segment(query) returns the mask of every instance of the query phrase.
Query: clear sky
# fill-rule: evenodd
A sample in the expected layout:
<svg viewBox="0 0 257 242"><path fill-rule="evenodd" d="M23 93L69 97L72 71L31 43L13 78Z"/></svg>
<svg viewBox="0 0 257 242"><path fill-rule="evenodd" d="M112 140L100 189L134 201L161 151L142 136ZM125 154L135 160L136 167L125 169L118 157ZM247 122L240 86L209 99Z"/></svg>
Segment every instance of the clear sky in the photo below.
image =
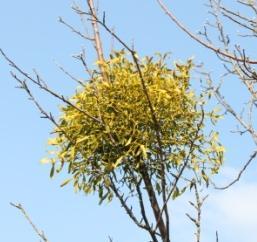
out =
<svg viewBox="0 0 257 242"><path fill-rule="evenodd" d="M32 242L39 240L25 219L19 212L9 205L9 202L19 202L23 204L39 228L43 229L51 242L91 241L96 242L108 241L108 235L116 242L148 241L148 237L132 223L116 201L111 204L98 205L95 197L74 193L71 187L59 188L63 177L49 178L49 167L42 165L39 161L46 153L46 142L52 127L46 120L39 118L39 114L21 90L15 88L16 84L9 74L10 68L4 60L0 57L0 103L1 117L0 126L1 168L0 185L1 189L0 210L0 241L7 242L21 241ZM79 19L71 10L71 1L31 0L17 1L16 0L1 1L0 16L0 26L1 32L0 47L23 68L29 72L35 68L54 89L66 95L72 94L76 85L59 71L55 63L61 64L81 79L85 74L79 64L72 59L72 55L77 53L85 46L88 59L92 64L94 57L93 50L88 43L73 34L56 20L61 16L75 26L81 27ZM134 44L140 55L150 55L156 52L171 52L174 60L179 59L184 60L193 56L196 62L204 61L208 69L215 72L218 76L222 74L221 66L213 54L199 46L174 26L159 8L155 0L111 0L105 1L100 1L101 10L105 10L107 23L114 27L123 40ZM257 197L256 164L253 164L243 178L241 182L226 192L214 191L205 191L210 194L203 212L203 242L215 241L215 231L219 230L220 242L255 242L257 237ZM248 137L238 137L230 132L235 126L233 120L228 118L221 121L218 127L223 142L227 149L226 160L219 183L235 176L238 162L246 160L253 146ZM188 192L184 197L169 204L172 214L172 226L171 231L174 242L185 241L192 241L193 227L184 214L191 210L187 202L191 198ZM172 0L170 6L177 15L194 31L198 31L203 25L208 15L203 0L193 1ZM234 81L223 90L236 106L240 100L244 100L244 93ZM56 113L58 102L35 89L36 94L47 109ZM107 53L112 45L109 36L103 33L103 41Z"/></svg>

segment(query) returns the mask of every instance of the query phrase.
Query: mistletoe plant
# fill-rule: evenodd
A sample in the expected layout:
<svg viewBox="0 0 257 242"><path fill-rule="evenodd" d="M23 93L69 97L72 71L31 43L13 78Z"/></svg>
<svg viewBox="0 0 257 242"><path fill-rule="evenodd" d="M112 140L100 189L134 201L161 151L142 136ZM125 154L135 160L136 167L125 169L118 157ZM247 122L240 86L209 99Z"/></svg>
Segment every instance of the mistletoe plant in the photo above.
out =
<svg viewBox="0 0 257 242"><path fill-rule="evenodd" d="M219 116L215 111L207 112L204 108L204 95L197 96L190 86L190 71L193 63L189 61L185 64L175 64L175 69L170 69L166 63L166 57L160 55L155 58L147 57L138 62L138 66L126 56L125 50L111 54L109 60L98 62L105 75L95 71L90 82L80 87L70 99L71 105L62 106L58 124L54 131L55 135L49 141L51 155L42 161L52 163L51 176L56 172L60 172L67 165L70 176L62 185L72 182L75 189L88 193L97 192L101 202L106 199L111 200L115 196L119 199L129 215L137 225L147 230L155 241L158 228L162 239L167 238L168 216L167 203L170 197L177 197L196 182L204 181L208 184L210 173L217 173L223 159L224 148L218 141L218 132L212 132L207 136L204 127L208 119L216 120ZM137 197L141 208L142 220L138 219L128 202L130 197ZM156 229L151 225L145 211L148 208L144 204L149 200L156 223ZM162 206L159 198L162 198ZM164 222L163 213L166 217Z"/></svg>

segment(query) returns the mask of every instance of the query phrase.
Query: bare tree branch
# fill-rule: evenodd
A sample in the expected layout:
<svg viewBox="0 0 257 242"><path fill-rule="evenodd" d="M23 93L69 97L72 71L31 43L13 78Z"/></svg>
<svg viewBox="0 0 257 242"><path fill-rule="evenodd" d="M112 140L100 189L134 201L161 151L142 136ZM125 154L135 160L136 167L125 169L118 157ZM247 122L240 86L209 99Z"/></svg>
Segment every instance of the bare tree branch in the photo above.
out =
<svg viewBox="0 0 257 242"><path fill-rule="evenodd" d="M219 242L219 238L218 231L216 231L216 242Z"/></svg>
<svg viewBox="0 0 257 242"><path fill-rule="evenodd" d="M217 186L214 184L215 189L222 190L224 190L230 187L240 180L241 177L251 163L256 157L257 153L257 149L256 151L254 151L252 155L251 155L249 159L240 170L236 178L227 185L223 186Z"/></svg>
<svg viewBox="0 0 257 242"><path fill-rule="evenodd" d="M197 214L196 218L194 218L190 215L187 212L186 215L195 225L196 227L196 234L195 232L196 238L196 242L200 242L201 238L201 219L202 207L205 200L207 199L208 195L207 195L202 198L200 197L200 193L197 186L198 186L195 182L193 186L194 187L195 193L195 199L196 199L195 203L191 202L189 202L191 206L193 206L195 209L197 213Z"/></svg>
<svg viewBox="0 0 257 242"><path fill-rule="evenodd" d="M88 74L91 79L93 79L93 71L89 69L91 68L88 67L87 61L86 63L86 58L85 49L82 49L81 53L77 54L78 55L73 55L73 59L74 57L75 59L80 61L85 70Z"/></svg>
<svg viewBox="0 0 257 242"><path fill-rule="evenodd" d="M149 231L147 226L141 223L140 222L136 217L133 212L132 208L129 208L129 207L126 202L126 199L124 199L124 196L120 194L112 178L113 177L109 177L111 182L111 188L113 191L115 195L119 200L122 206L125 210L126 212L136 225L141 228L145 230Z"/></svg>
<svg viewBox="0 0 257 242"><path fill-rule="evenodd" d="M94 33L95 45L96 51L98 55L98 60L102 62L104 61L104 57L102 43L100 36L100 35L96 18L95 19L93 18L97 16L97 13L94 4L94 0L87 0L88 4L90 11L90 12L93 17L92 21L92 25ZM104 71L103 72L104 74Z"/></svg>
<svg viewBox="0 0 257 242"><path fill-rule="evenodd" d="M63 18L59 17L59 22L66 26L67 27L74 33L86 40L93 41L95 41L95 39L91 37L87 36L74 28L74 27L69 24L65 21L64 22Z"/></svg>
<svg viewBox="0 0 257 242"><path fill-rule="evenodd" d="M58 63L56 62L57 67L66 75L71 79L77 83L82 86L85 86L84 82L83 82L77 78L75 77L62 66Z"/></svg>
<svg viewBox="0 0 257 242"><path fill-rule="evenodd" d="M41 239L45 242L49 242L49 241L43 231L40 231L37 227L32 221L30 217L26 211L21 204L18 204L10 203L10 205L16 208L23 214L25 218L29 223L35 232L40 238Z"/></svg>
<svg viewBox="0 0 257 242"><path fill-rule="evenodd" d="M36 74L36 79L32 78L30 75L25 72L19 67L4 53L2 49L0 49L0 52L5 59L7 60L11 67L12 67L16 70L23 76L44 91L48 93L52 96L58 99L77 110L82 113L89 118L93 120L101 125L101 121L98 118L94 117L86 111L81 109L72 103L63 96L55 92L51 89L49 89L45 82L43 82L41 78L37 75Z"/></svg>
<svg viewBox="0 0 257 242"><path fill-rule="evenodd" d="M168 8L164 3L162 0L157 0L158 3L162 9L169 18L183 31L189 36L203 46L211 50L217 54L223 56L227 58L241 62L245 62L244 61L250 64L257 64L257 60L252 60L248 58L245 60L241 59L237 57L233 54L223 50L213 45L208 42L206 42L193 33L180 22L175 16Z"/></svg>
<svg viewBox="0 0 257 242"><path fill-rule="evenodd" d="M139 202L142 216L147 228L148 228L148 230L154 242L158 242L157 238L156 237L155 233L152 229L147 218L147 215L146 214L144 202L142 192L140 187L141 181L136 184L136 187L139 198Z"/></svg>

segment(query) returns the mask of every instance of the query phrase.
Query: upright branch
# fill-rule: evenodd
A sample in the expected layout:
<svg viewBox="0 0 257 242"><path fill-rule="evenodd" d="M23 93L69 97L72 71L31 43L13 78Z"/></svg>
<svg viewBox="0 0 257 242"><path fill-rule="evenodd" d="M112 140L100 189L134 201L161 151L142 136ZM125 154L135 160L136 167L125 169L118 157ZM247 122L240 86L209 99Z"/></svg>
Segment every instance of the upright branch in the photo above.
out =
<svg viewBox="0 0 257 242"><path fill-rule="evenodd" d="M209 196L207 195L202 198L200 196L200 191L198 190L198 186L195 182L193 185L193 186L195 193L195 202L189 202L191 206L195 209L197 214L196 217L193 217L187 213L186 215L194 224L196 228L196 234L195 232L196 238L196 242L200 242L201 238L201 220L202 208L203 204L207 198Z"/></svg>
<svg viewBox="0 0 257 242"><path fill-rule="evenodd" d="M90 13L90 14L92 17L91 22L94 34L94 40L95 48L97 55L98 61L100 62L99 67L102 74L104 80L108 80L108 77L105 72L103 66L102 68L102 63L103 63L105 59L104 58L103 48L99 30L97 20L97 14L96 9L94 5L94 0L87 0L88 5Z"/></svg>
<svg viewBox="0 0 257 242"><path fill-rule="evenodd" d="M184 162L177 175L175 175L175 179L171 188L169 192L166 200L161 210L156 224L155 229L156 230L160 221L160 219L162 215L165 210L165 207L170 199L173 193L176 191L177 187L178 184L186 168L190 162L190 159L194 150L195 143L198 138L199 133L202 127L204 120L204 111L202 106L201 121L197 124L197 128L196 133L192 140L190 140L190 145L188 153Z"/></svg>
<svg viewBox="0 0 257 242"><path fill-rule="evenodd" d="M216 242L219 242L219 235L217 230L215 234L216 236Z"/></svg>
<svg viewBox="0 0 257 242"><path fill-rule="evenodd" d="M158 242L157 237L156 239L156 234L151 227L151 226L148 219L145 207L145 204L143 196L140 185L141 185L141 180L136 184L136 188L138 196L139 203L142 217L154 242Z"/></svg>
<svg viewBox="0 0 257 242"><path fill-rule="evenodd" d="M161 172L160 174L162 178L162 197L164 205L164 209L166 221L166 226L162 218L160 220L159 215L160 209L158 204L157 199L155 199L154 188L153 190L150 182L149 184L150 179L148 179L148 175L144 172L143 176L144 182L147 182L146 188L149 196L154 213L156 218L158 222L157 223L161 233L163 237L165 242L169 242L169 216L168 209L166 201L167 199L165 186L166 186L165 170L163 152L162 148L161 133L161 127L156 115L152 102L149 95L140 65L135 51L131 48L116 34L106 25L105 20L100 20L95 14L92 18L98 23L122 45L131 55L137 70L142 86L142 88L148 103L155 129L158 146L158 150L161 166ZM91 10L91 14L94 14L92 11Z"/></svg>
<svg viewBox="0 0 257 242"><path fill-rule="evenodd" d="M152 184L151 179L144 164L143 163L140 169L140 172L144 181L146 190L149 198L150 202L158 228L160 232L163 242L169 242L169 235L168 235L166 226L163 219L161 215L161 210Z"/></svg>

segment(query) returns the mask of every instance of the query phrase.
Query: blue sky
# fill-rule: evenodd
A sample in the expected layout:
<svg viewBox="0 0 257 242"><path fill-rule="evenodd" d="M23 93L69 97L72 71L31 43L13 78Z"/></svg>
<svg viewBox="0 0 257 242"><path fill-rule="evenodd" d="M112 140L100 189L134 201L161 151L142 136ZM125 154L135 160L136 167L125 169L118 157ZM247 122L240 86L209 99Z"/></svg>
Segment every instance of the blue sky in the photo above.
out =
<svg viewBox="0 0 257 242"><path fill-rule="evenodd" d="M21 90L15 88L16 84L9 74L10 68L4 60L0 58L1 99L0 103L1 115L0 127L1 167L0 185L2 194L0 201L0 215L1 241L9 242L20 241L32 242L38 239L27 222L18 211L10 206L8 202L18 202L22 203L38 226L45 231L51 242L58 241L64 242L73 241L108 241L108 235L116 242L147 241L148 237L131 223L116 201L111 204L98 205L95 197L74 193L71 187L59 188L63 177L49 178L49 167L42 165L39 161L46 153L46 142L52 127L46 120L39 118L39 114ZM1 32L0 47L23 68L31 73L34 67L54 89L66 95L72 94L76 85L59 71L54 62L62 64L65 68L81 78L85 75L80 65L72 59L72 55L78 53L82 47L86 47L86 54L90 63L94 60L94 52L88 43L74 35L57 21L59 16L76 26L81 27L79 20L70 8L72 1L28 0L20 1L1 1L0 16L0 26ZM126 42L133 43L141 55L150 55L156 52L172 52L172 60L180 59L184 60L193 56L196 62L204 61L207 67L219 76L223 73L214 54L199 46L174 26L161 11L155 0L142 0L102 1L99 6L106 12L106 20ZM241 241L254 242L257 235L257 185L255 181L256 164L253 164L241 182L226 192L205 191L210 194L203 212L203 241L215 241L215 231L219 230L220 242ZM239 162L246 160L253 147L249 137L238 137L229 131L235 127L235 122L229 118L221 121L218 127L222 140L227 148L226 162L222 171L223 176L218 180L221 183L235 176ZM190 210L187 201L191 198L189 193L182 198L171 202L173 241L192 241L193 227L184 214ZM194 31L199 31L207 17L207 10L203 5L204 1L184 1L174 0L170 5L175 13ZM239 85L226 84L223 92L236 104L244 99L244 94ZM37 90L33 90L46 108L56 113L58 104L55 100ZM106 52L111 49L111 40L107 34L103 32L103 40ZM234 96L240 94L235 101Z"/></svg>

